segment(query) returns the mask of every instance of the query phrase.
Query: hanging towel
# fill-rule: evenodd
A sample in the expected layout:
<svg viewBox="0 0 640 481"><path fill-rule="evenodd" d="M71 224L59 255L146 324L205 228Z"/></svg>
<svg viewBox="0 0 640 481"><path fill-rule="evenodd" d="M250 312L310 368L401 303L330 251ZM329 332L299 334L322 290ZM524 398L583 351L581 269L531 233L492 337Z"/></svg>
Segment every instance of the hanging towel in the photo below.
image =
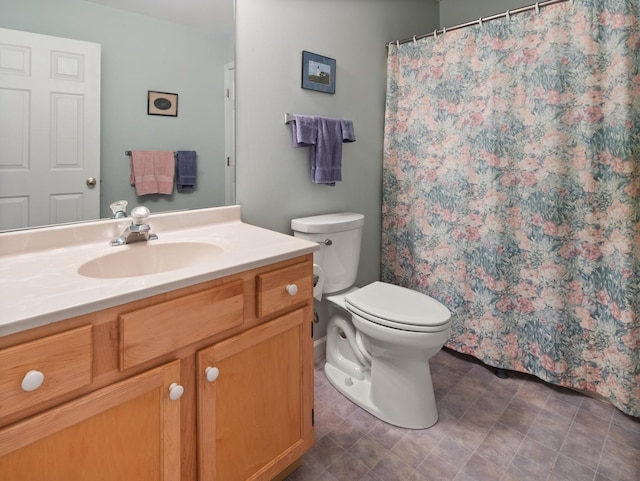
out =
<svg viewBox="0 0 640 481"><path fill-rule="evenodd" d="M311 169L312 182L320 184L335 185L335 181L342 181L341 169L342 159L342 136L341 119L336 119L323 117L319 117L317 121L317 137L315 145L311 145L311 154L313 158Z"/></svg>
<svg viewBox="0 0 640 481"><path fill-rule="evenodd" d="M315 144L317 136L317 116L294 115L294 122L292 127L293 137L293 143L294 147L308 146Z"/></svg>
<svg viewBox="0 0 640 481"><path fill-rule="evenodd" d="M293 142L294 147L311 146L310 158L311 168L311 179L313 183L335 186L335 182L342 180L341 170L342 162L342 143L356 142L353 122L349 120L315 116L294 115Z"/></svg>
<svg viewBox="0 0 640 481"><path fill-rule="evenodd" d="M131 185L135 185L137 195L157 194L172 194L175 172L175 163L173 151L131 151L131 172L130 181Z"/></svg>
<svg viewBox="0 0 640 481"><path fill-rule="evenodd" d="M349 120L321 117L317 118L317 139L315 145L311 147L312 163L312 181L315 183L334 186L335 182L342 180L342 142L355 142L355 136L353 122Z"/></svg>
<svg viewBox="0 0 640 481"><path fill-rule="evenodd" d="M176 186L178 191L189 191L195 189L197 174L196 155L196 151L178 151L176 155Z"/></svg>
<svg viewBox="0 0 640 481"><path fill-rule="evenodd" d="M353 123L351 120L345 120L341 120L342 138L343 143L355 142L356 141Z"/></svg>

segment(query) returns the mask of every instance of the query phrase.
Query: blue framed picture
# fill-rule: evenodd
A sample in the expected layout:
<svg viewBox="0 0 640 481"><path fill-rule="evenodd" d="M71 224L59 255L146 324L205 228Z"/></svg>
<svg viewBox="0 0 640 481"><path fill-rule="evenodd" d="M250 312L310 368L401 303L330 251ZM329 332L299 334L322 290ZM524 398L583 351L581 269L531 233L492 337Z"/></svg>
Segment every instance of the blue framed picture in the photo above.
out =
<svg viewBox="0 0 640 481"><path fill-rule="evenodd" d="M302 88L314 90L332 94L335 94L336 76L336 61L331 58L312 53L307 51L302 51Z"/></svg>

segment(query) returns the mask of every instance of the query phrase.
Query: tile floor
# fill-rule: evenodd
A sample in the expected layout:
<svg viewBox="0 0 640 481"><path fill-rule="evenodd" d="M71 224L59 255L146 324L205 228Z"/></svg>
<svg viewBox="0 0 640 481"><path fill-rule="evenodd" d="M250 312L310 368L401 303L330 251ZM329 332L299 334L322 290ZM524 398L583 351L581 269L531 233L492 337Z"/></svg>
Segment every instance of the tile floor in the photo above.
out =
<svg viewBox="0 0 640 481"><path fill-rule="evenodd" d="M608 404L574 392L544 383L531 376L510 372L508 379L499 379L491 369L468 357L443 349L430 362L440 421L428 430L407 430L385 424L353 404L336 391L326 379L320 362L315 368L315 398L316 444L304 457L302 466L287 477L285 481L535 481L640 481L640 419L627 416Z"/></svg>

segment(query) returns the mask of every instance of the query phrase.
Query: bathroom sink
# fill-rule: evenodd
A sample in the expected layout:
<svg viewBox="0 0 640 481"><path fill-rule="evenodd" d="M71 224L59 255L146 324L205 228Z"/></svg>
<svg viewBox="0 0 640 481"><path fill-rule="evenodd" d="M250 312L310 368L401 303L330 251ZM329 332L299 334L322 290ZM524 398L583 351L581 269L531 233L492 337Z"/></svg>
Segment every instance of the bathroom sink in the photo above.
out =
<svg viewBox="0 0 640 481"><path fill-rule="evenodd" d="M129 245L114 247L114 252L102 256L87 262L79 267L78 273L85 277L106 279L113 278L121 278L142 276L162 273L203 264L213 260L224 252L223 247L213 244L198 242L180 242L157 244L150 242L140 242Z"/></svg>

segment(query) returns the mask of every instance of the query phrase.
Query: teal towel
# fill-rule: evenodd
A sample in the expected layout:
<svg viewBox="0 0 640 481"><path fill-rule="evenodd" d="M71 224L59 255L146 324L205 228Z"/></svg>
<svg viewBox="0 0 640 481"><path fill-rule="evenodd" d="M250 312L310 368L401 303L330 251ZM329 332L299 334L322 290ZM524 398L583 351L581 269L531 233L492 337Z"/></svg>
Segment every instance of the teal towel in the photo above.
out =
<svg viewBox="0 0 640 481"><path fill-rule="evenodd" d="M185 191L194 190L196 185L197 176L196 151L178 151L176 155L176 185L178 191Z"/></svg>

